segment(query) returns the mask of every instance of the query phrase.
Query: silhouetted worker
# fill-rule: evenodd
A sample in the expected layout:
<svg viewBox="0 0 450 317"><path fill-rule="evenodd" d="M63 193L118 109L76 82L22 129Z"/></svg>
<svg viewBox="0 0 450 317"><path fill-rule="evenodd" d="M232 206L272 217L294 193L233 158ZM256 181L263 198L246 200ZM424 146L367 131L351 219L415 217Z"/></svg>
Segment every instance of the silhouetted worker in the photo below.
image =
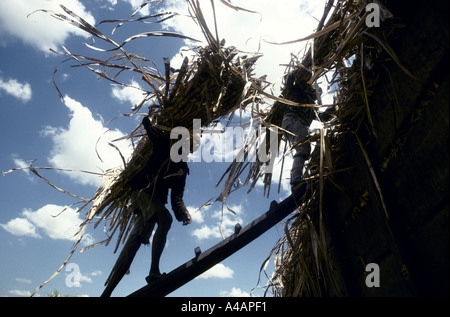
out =
<svg viewBox="0 0 450 317"><path fill-rule="evenodd" d="M146 166L129 184L132 188L131 201L131 206L136 217L134 227L117 260L107 281L102 297L109 297L114 289L128 270L141 244L148 244L156 222L157 226L152 242L152 260L149 275L145 279L150 283L161 276L159 265L160 259L166 243L167 236L172 223L172 217L169 211L165 206L167 202L169 187L171 191L171 203L176 219L186 225L191 223L191 217L183 201L186 177L189 172L187 164L184 160L177 163L173 162L170 157L170 149L171 145L169 134L152 125L148 117L144 117L142 123L153 146L153 152Z"/></svg>
<svg viewBox="0 0 450 317"><path fill-rule="evenodd" d="M291 144L293 146L299 141L307 137L309 133L309 128L314 118L314 113L313 109L308 107L294 106L288 105L283 116L282 128L290 132L291 133L285 133L286 138ZM303 169L305 161L308 159L311 151L311 146L309 142L304 143L304 144L294 147L293 157L293 161L290 178L291 189L292 193L302 182ZM285 88L285 98L292 101L303 104L313 104L315 99L314 97L314 93L308 84L300 88L295 82L294 75L288 75L287 78Z"/></svg>
<svg viewBox="0 0 450 317"><path fill-rule="evenodd" d="M290 178L291 190L292 194L301 185L306 183L303 180L303 170L305 162L309 158L311 151L311 145L309 141L302 144L297 144L309 135L309 128L312 122L316 117L313 107L292 106L288 105L285 111L282 122L282 128L290 132L286 132L285 136L290 143L294 147L293 156L293 161ZM292 74L286 77L286 81L284 93L284 98L302 104L314 104L317 98L316 93L309 84L296 81ZM326 121L331 118L330 109L318 114L320 119Z"/></svg>

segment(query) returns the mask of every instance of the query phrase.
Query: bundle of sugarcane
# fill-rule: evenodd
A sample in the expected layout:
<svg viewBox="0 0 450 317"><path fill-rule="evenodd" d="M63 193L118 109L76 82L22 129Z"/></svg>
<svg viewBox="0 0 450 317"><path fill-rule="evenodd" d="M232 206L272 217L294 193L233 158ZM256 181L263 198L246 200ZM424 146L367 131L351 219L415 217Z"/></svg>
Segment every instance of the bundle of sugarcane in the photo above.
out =
<svg viewBox="0 0 450 317"><path fill-rule="evenodd" d="M220 48L217 52L211 46L200 49L199 58L190 64L186 58L173 83L169 82L169 89L165 94L166 98L161 99L161 104L155 107L158 119L158 127L165 130L178 126L191 127L193 119L201 119L202 124L207 125L213 121L232 112L240 107L245 107L246 103L250 102L248 97L256 92L248 83L252 66L258 57L234 59L238 52L231 48ZM130 191L129 182L146 166L154 151L152 143L145 136L139 141L131 159L120 173L112 173L107 180L107 184L99 188L92 208L86 218L86 224L91 221L94 216L100 218L95 225L96 226L103 220L108 219L110 223L109 228L112 236L118 228L119 234L116 249L120 242L126 239L127 233L133 222L132 210L128 208L130 200Z"/></svg>
<svg viewBox="0 0 450 317"><path fill-rule="evenodd" d="M191 66L187 68L188 60L185 60L179 72L175 83L168 99L163 100L161 112L158 119L158 123L167 127L184 126L192 126L192 118L201 119L202 124L206 126L218 118L227 115L240 107L244 107L249 102L243 100L253 93L253 89L245 89L248 82L247 78L251 78L250 72L254 63L258 57L234 59L238 53L234 48L222 48L217 51L213 47L209 46L200 49L198 58Z"/></svg>

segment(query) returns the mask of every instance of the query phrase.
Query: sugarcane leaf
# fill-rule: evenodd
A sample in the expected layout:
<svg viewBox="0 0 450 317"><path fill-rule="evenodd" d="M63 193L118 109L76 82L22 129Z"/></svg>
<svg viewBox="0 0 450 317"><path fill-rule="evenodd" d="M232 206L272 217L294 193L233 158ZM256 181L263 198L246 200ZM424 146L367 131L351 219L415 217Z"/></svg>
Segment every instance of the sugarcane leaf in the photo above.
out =
<svg viewBox="0 0 450 317"><path fill-rule="evenodd" d="M123 46L129 42L139 38L152 37L170 37L182 39L189 40L196 42L200 42L200 41L191 37L181 34L173 32L159 31L155 31L151 32L147 32L134 35L128 38L118 47L112 50L116 50L123 47Z"/></svg>

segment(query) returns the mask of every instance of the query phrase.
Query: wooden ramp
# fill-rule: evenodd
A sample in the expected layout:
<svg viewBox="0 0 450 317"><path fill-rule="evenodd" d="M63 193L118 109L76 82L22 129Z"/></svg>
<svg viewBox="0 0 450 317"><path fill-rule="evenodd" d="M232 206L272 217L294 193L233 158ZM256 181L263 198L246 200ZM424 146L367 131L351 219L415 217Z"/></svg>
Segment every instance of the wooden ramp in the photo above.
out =
<svg viewBox="0 0 450 317"><path fill-rule="evenodd" d="M162 297L167 295L182 286L239 250L257 238L278 223L297 208L296 200L292 194L280 203L272 202L268 211L243 228L238 223L235 227L235 233L209 249L202 253L198 246L195 250L195 257L162 277L127 296L130 297ZM305 187L302 187L296 192L295 197L302 197L305 192Z"/></svg>

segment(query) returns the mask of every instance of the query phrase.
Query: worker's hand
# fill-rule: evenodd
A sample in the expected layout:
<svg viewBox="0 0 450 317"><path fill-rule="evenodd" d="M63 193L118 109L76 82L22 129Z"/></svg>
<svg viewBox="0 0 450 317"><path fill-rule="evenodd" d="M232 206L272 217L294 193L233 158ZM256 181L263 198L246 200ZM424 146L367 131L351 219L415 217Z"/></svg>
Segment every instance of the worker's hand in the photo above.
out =
<svg viewBox="0 0 450 317"><path fill-rule="evenodd" d="M184 226L189 225L192 221L192 220L189 216L189 219L185 220L184 219L182 225Z"/></svg>
<svg viewBox="0 0 450 317"><path fill-rule="evenodd" d="M182 210L175 208L173 208L176 219L180 222L182 222L183 226L185 226L191 223L192 221L190 214L186 208L182 208L184 209Z"/></svg>

